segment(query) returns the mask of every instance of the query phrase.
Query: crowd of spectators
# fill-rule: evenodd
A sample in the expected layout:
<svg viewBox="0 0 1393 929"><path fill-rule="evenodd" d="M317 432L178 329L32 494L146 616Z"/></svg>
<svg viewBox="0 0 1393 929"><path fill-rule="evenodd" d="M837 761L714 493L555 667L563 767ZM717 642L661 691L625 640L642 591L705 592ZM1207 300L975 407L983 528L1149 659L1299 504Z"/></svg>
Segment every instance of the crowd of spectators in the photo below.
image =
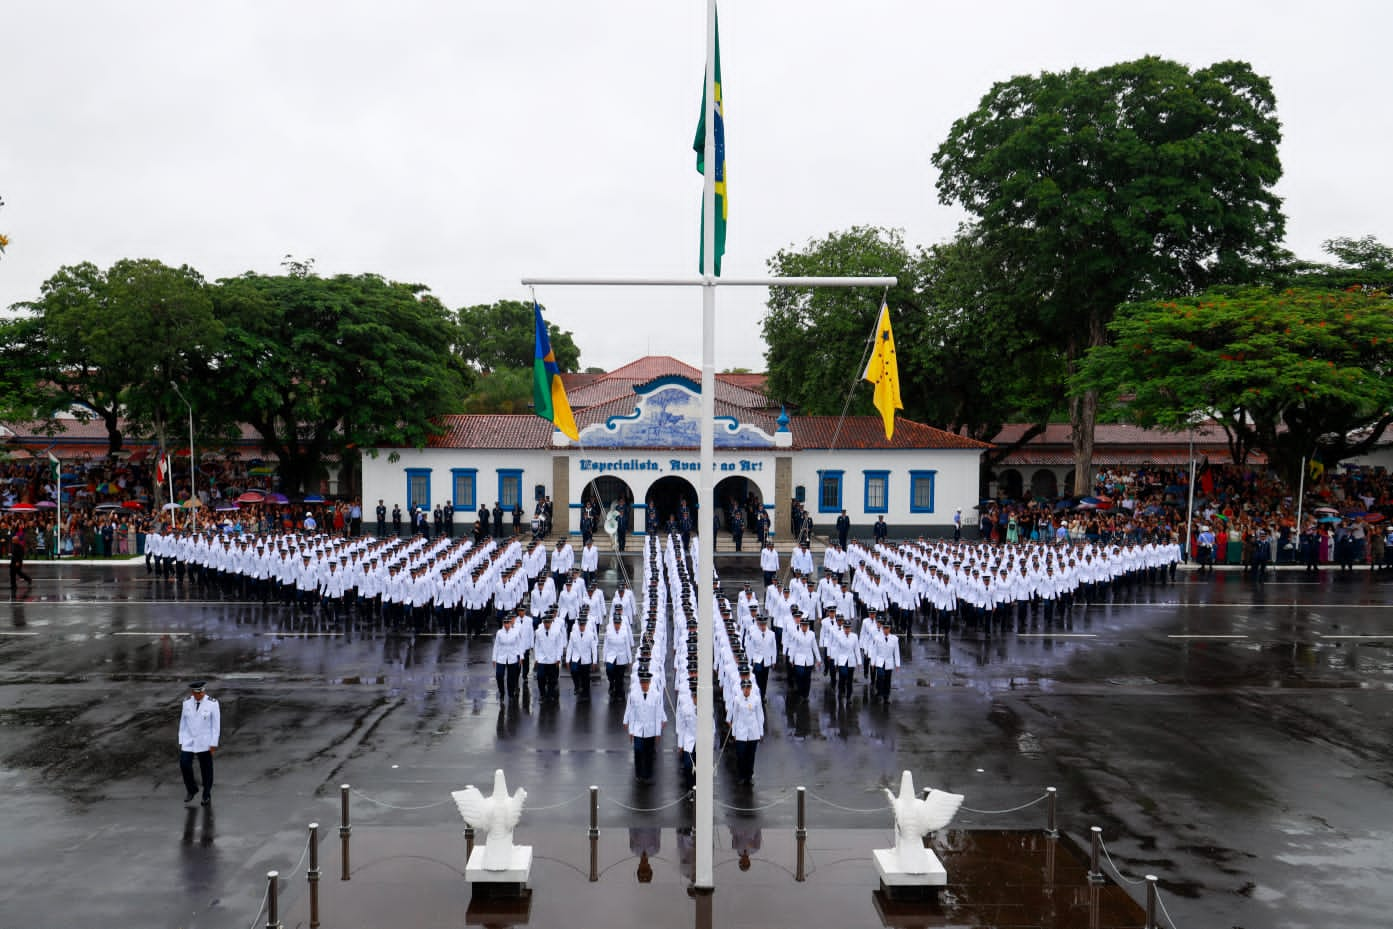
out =
<svg viewBox="0 0 1393 929"><path fill-rule="evenodd" d="M1158 540L1190 544L1189 557L1195 558L1201 532L1213 532L1215 539L1214 561L1219 564L1250 565L1258 538L1269 539L1276 563L1339 564L1347 569L1359 563L1381 570L1393 567L1393 477L1384 469L1349 465L1308 477L1299 507L1294 489L1263 467L1207 465L1197 471L1192 505L1189 469L1147 467L1099 470L1091 496L1044 500L985 500L979 509L978 536L996 541L1052 540L1069 541Z"/></svg>

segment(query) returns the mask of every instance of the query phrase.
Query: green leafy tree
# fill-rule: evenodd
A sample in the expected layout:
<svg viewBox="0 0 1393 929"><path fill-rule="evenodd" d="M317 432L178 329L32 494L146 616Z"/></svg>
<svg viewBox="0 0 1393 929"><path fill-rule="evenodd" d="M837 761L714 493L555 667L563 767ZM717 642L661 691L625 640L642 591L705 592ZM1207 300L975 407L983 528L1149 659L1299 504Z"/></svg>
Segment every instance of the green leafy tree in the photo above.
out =
<svg viewBox="0 0 1393 929"><path fill-rule="evenodd" d="M1223 288L1186 298L1129 304L1121 308L1109 326L1112 341L1087 353L1075 385L1124 399L1127 417L1140 425L1183 431L1196 417L1211 416L1225 428L1235 460L1243 460L1251 450L1265 451L1276 470L1294 484L1303 458L1319 452L1327 465L1371 449L1393 421L1393 308L1385 294L1353 290Z"/></svg>
<svg viewBox="0 0 1393 929"><path fill-rule="evenodd" d="M849 392L853 390L851 412L860 414L872 411L870 385L858 386L864 368L868 343L875 329L881 294L869 289L772 287L761 329L765 340L769 395L809 414L840 414ZM908 308L917 308L918 271L899 231L867 227L856 227L808 243L802 250L781 250L767 262L772 273L781 276L894 276L899 282L884 296L890 307L900 365L901 393L906 416L913 417L919 395L917 382L906 374L903 346L915 324L906 319Z"/></svg>
<svg viewBox="0 0 1393 929"><path fill-rule="evenodd" d="M1009 291L996 287L996 267L968 229L953 242L911 254L898 231L856 227L809 243L802 251L781 250L768 264L775 274L807 276L895 276L899 283L888 291L905 417L978 438L990 438L1009 417L1042 418L1062 400L1058 362L1032 334L1017 325ZM862 380L867 343L875 328L880 295L852 289L772 288L763 326L770 395L814 414L840 414L851 392L850 412L871 413L872 386Z"/></svg>
<svg viewBox="0 0 1393 929"><path fill-rule="evenodd" d="M500 368L478 376L475 380L473 389L463 403L462 412L471 414L494 413L526 413L531 411L533 400L532 388L533 382L531 369L513 368Z"/></svg>
<svg viewBox="0 0 1393 929"><path fill-rule="evenodd" d="M1334 263L1292 260L1271 276L1275 286L1338 289L1360 288L1372 291L1393 292L1393 248L1383 244L1369 234L1360 238L1340 237L1325 241L1321 247L1332 259Z"/></svg>
<svg viewBox="0 0 1393 929"><path fill-rule="evenodd" d="M532 369L535 353L535 315L533 304L519 301L505 300L493 303L469 306L458 310L458 322L462 340L458 348L460 356L473 368L482 372L494 372L505 369ZM549 321L548 327L551 346L561 372L574 372L578 371L580 353L570 332L559 329Z"/></svg>
<svg viewBox="0 0 1393 929"><path fill-rule="evenodd" d="M308 263L290 263L288 274L277 276L250 274L220 282L214 294L219 317L227 327L225 347L202 382L206 400L217 404L224 424L247 422L260 434L264 446L277 455L282 486L292 493L308 488L329 456L339 456L347 465L355 450L377 446L422 446L433 432L435 416L458 409L472 376L449 347L461 343L454 316L421 285L392 282L371 274L318 277Z"/></svg>
<svg viewBox="0 0 1393 929"><path fill-rule="evenodd" d="M107 429L109 454L120 452L123 442L122 421L133 422L140 431L152 429L163 438L166 423L182 420L184 408L167 387L171 380L184 378L202 366L221 341L221 328L213 314L208 288L200 274L187 266L175 268L147 259L117 261L105 273L89 262L62 268L43 284L39 300L16 306L21 315L0 325L0 358L26 382L6 391L10 411L26 408L42 418L72 406L102 421Z"/></svg>
<svg viewBox="0 0 1393 929"><path fill-rule="evenodd" d="M1249 281L1274 261L1284 228L1279 199L1272 190L1281 173L1277 151L1280 135L1271 84L1243 62L1222 62L1195 71L1175 62L1150 57L1091 71L1080 69L1016 77L993 86L974 111L956 122L933 158L941 202L961 205L975 218L978 235L1000 262L1008 286L1034 294L1032 312L1019 322L1059 346L1072 371L1089 348L1104 344L1114 309L1128 301L1197 292L1218 283ZM1082 388L1070 398L1078 493L1089 485L1097 394Z"/></svg>

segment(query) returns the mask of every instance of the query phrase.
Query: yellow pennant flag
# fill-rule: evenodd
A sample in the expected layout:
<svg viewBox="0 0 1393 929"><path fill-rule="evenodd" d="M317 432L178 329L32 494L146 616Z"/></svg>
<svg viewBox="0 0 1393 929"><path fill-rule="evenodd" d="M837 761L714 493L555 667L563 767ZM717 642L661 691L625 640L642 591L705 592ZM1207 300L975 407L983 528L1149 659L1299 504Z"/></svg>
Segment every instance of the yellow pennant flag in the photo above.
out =
<svg viewBox="0 0 1393 929"><path fill-rule="evenodd" d="M875 346L863 377L875 385L873 403L881 414L887 439L893 438L895 410L903 409L900 391L896 354L890 319L887 305L883 303L879 316L875 340Z"/></svg>

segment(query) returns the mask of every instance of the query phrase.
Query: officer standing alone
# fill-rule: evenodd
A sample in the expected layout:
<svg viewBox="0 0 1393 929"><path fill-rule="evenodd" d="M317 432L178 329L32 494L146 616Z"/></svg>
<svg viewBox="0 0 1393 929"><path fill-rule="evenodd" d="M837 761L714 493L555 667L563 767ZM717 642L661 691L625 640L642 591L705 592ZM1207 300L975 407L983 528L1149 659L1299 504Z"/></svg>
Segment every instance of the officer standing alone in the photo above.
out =
<svg viewBox="0 0 1393 929"><path fill-rule="evenodd" d="M187 793L184 802L189 804L199 792L200 787L193 774L194 758L199 762L203 806L211 805L211 791L214 781L213 755L220 741L220 709L216 700L205 693L205 682L197 681L190 684L191 695L183 702L179 731L180 767Z"/></svg>

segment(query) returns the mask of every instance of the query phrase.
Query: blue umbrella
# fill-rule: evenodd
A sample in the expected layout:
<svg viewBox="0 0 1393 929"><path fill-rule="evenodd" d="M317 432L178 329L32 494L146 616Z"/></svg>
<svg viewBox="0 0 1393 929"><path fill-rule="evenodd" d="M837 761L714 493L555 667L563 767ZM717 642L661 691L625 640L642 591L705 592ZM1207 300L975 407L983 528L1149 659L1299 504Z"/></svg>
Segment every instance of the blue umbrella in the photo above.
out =
<svg viewBox="0 0 1393 929"><path fill-rule="evenodd" d="M1342 521L1338 516L1324 516L1319 519L1318 522L1323 523L1338 523Z"/></svg>
<svg viewBox="0 0 1393 929"><path fill-rule="evenodd" d="M325 498L321 495L315 494L307 495L303 498L303 503L323 503Z"/></svg>

